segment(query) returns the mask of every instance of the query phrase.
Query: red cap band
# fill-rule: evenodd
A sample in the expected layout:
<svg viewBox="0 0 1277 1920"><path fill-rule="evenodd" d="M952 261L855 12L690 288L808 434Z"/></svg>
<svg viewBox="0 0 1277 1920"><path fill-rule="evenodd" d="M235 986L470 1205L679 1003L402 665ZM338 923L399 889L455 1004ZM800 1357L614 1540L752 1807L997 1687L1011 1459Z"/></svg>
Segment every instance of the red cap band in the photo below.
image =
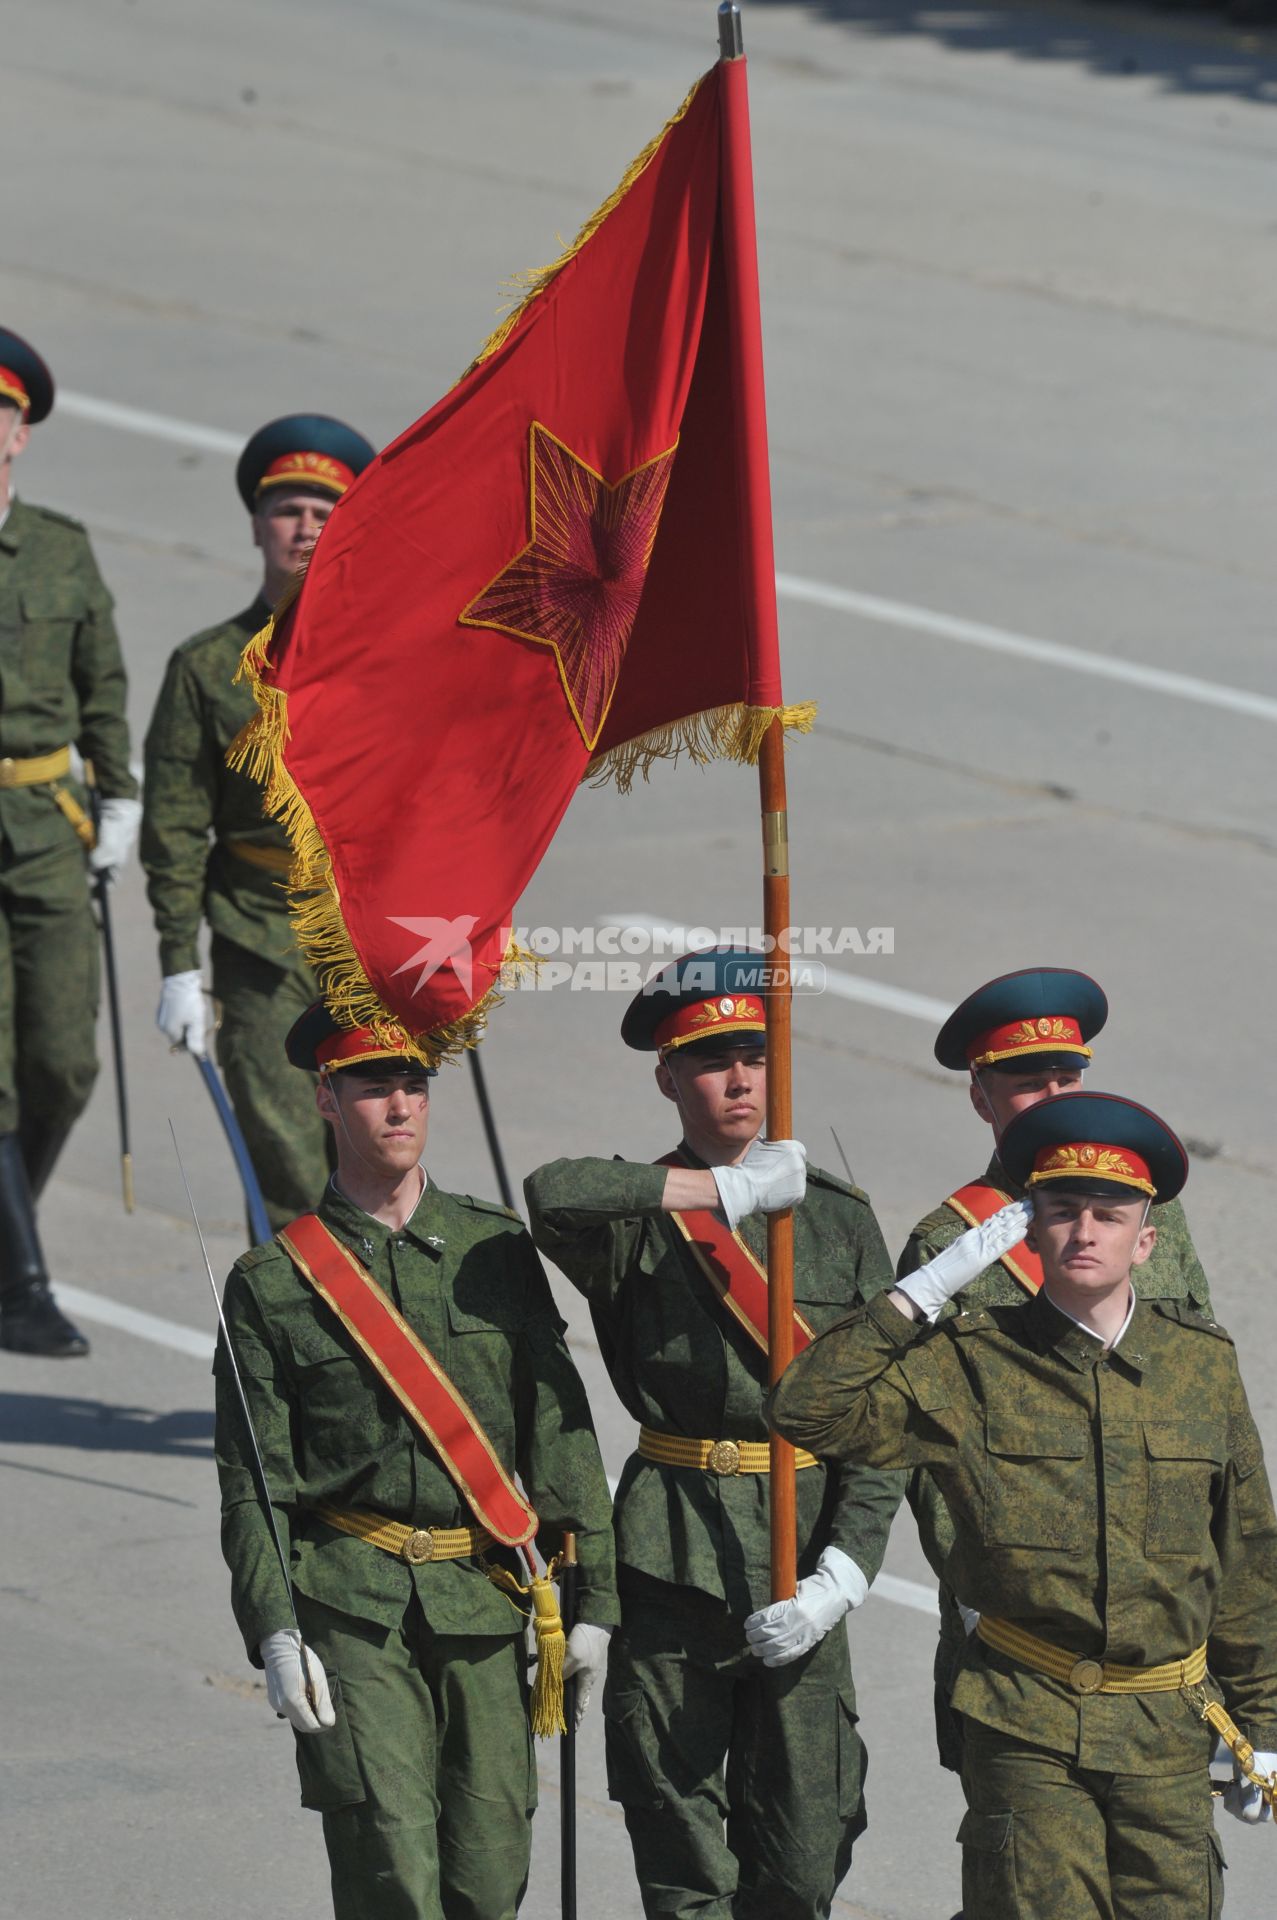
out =
<svg viewBox="0 0 1277 1920"><path fill-rule="evenodd" d="M763 1003L758 996L725 994L682 1004L656 1027L653 1037L659 1051L671 1050L700 1039L746 1032L765 1032L766 1023Z"/></svg>
<svg viewBox="0 0 1277 1920"><path fill-rule="evenodd" d="M1096 1142L1077 1142L1042 1148L1035 1154L1033 1171L1026 1182L1028 1186L1061 1179L1102 1179L1133 1188L1151 1197L1157 1196L1147 1162L1131 1149L1114 1147Z"/></svg>
<svg viewBox="0 0 1277 1920"><path fill-rule="evenodd" d="M24 414L28 413L30 408L30 397L19 376L7 367L0 365L0 398L12 400L18 405Z"/></svg>
<svg viewBox="0 0 1277 1920"><path fill-rule="evenodd" d="M1005 1060L1037 1053L1070 1051L1089 1061L1092 1050L1085 1044L1077 1021L1070 1016L1042 1016L1018 1021L988 1030L969 1043L967 1050L968 1064L973 1067L989 1066Z"/></svg>
<svg viewBox="0 0 1277 1920"><path fill-rule="evenodd" d="M258 496L268 488L291 485L319 486L338 495L344 494L356 477L351 468L330 456L311 452L298 451L278 457L268 465L257 485L256 492Z"/></svg>
<svg viewBox="0 0 1277 1920"><path fill-rule="evenodd" d="M330 1071L343 1067L384 1059L401 1059L413 1057L406 1035L399 1029L392 1029L393 1034L402 1035L403 1045L396 1045L381 1039L371 1028L359 1027L334 1033L319 1043L315 1051L317 1066Z"/></svg>

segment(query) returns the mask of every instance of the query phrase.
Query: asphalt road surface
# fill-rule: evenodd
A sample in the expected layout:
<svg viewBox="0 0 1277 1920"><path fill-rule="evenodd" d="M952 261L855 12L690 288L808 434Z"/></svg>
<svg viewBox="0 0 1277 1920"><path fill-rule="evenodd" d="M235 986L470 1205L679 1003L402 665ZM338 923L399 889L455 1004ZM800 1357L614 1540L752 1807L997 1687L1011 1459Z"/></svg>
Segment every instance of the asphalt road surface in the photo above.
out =
<svg viewBox="0 0 1277 1920"><path fill-rule="evenodd" d="M983 1164L986 1135L930 1052L937 1014L990 974L1045 961L1095 972L1113 1003L1094 1081L1153 1104L1193 1143L1187 1207L1222 1317L1237 1336L1261 1428L1277 1439L1273 1020L1277 314L1277 42L1116 7L754 3L747 8L786 690L821 702L817 732L789 756L795 921L890 934L797 1008L796 1122L815 1159L836 1165L835 1126L895 1248L917 1216ZM1 317L39 343L64 391L20 466L20 490L85 519L118 602L139 742L169 649L251 598L254 557L232 483L232 454L248 431L280 412L313 407L348 418L381 444L428 407L489 331L503 278L553 256L715 54L710 0L361 0L15 1L6 18L0 161L7 187ZM88 1362L58 1365L0 1355L3 1909L25 1920L219 1920L227 1913L311 1920L327 1903L319 1823L297 1809L291 1753L234 1634L218 1547L208 1364L210 1313L167 1135L173 1116L221 1271L240 1249L235 1179L195 1072L155 1034L156 951L136 870L117 890L140 1209L126 1221L118 1199L112 1094L105 1074L43 1207L54 1269L95 1340ZM757 797L745 772L670 768L630 798L583 792L520 909L526 926L748 925L758 917ZM906 1515L878 1589L850 1624L870 1766L871 1827L834 1911L891 1920L945 1920L958 1903L958 1789L932 1758L930 1586ZM646 1064L618 1044L621 993L557 990L513 994L484 1051L508 1156L517 1175L559 1152L660 1153L672 1134ZM597 1719L582 1746L583 1920L639 1914L622 1823L603 1792ZM438 1082L429 1167L443 1186L493 1191L464 1069ZM1271 1914L1275 1837L1225 1821L1232 1920ZM613 1473L632 1444L582 1315L559 1283ZM549 1758L527 1915L557 1914L554 1759ZM405 805L429 807L429 717L387 711L386 725L421 728L423 786Z"/></svg>

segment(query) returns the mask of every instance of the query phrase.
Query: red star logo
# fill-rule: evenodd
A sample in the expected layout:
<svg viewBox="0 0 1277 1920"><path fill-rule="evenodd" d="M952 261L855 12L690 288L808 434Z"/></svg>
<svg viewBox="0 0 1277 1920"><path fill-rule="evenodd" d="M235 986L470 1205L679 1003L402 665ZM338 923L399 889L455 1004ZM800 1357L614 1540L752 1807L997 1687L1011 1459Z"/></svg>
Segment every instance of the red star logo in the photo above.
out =
<svg viewBox="0 0 1277 1920"><path fill-rule="evenodd" d="M641 598L676 447L609 484L537 422L531 426L531 541L460 614L460 624L496 629L552 648L572 715L588 750L593 750L602 731Z"/></svg>

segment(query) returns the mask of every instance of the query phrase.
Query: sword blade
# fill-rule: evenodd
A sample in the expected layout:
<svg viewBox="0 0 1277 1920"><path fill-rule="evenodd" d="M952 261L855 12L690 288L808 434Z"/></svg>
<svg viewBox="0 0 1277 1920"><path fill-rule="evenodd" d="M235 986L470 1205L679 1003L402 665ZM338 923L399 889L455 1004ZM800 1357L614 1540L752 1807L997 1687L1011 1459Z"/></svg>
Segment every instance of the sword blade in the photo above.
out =
<svg viewBox="0 0 1277 1920"><path fill-rule="evenodd" d="M250 1446L257 1485L277 1556L294 1624L302 1641L301 1658L306 1695L312 1711L318 1716L315 1688L297 1613L289 1567L279 1531L264 1463L235 1354L233 1343L178 1143L174 1125L170 1117L169 1126L179 1170L199 1244Z"/></svg>
<svg viewBox="0 0 1277 1920"><path fill-rule="evenodd" d="M844 1168L848 1184L855 1186L854 1177L847 1157L835 1128L831 1125L830 1129L833 1140Z"/></svg>

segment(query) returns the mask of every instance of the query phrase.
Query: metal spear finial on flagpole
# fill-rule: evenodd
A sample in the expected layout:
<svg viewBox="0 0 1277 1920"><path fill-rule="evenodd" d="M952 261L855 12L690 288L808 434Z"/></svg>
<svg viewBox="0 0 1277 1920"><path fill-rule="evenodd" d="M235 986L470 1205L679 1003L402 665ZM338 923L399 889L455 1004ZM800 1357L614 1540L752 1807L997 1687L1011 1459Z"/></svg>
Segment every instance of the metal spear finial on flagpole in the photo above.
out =
<svg viewBox="0 0 1277 1920"><path fill-rule="evenodd" d="M731 0L724 0L718 9L718 22L720 55L723 60L731 60L743 57L743 29L740 7Z"/></svg>
<svg viewBox="0 0 1277 1920"><path fill-rule="evenodd" d="M748 96L740 8L728 0L717 9L722 63L722 251L729 285L731 371L740 451L739 505L748 645L752 662L778 658L776 598ZM787 808L783 721L778 711L763 739L759 762L763 852L764 922L768 938L767 1036L767 1131L772 1139L792 1137L791 977L786 936L790 921ZM769 1378L774 1386L793 1358L793 1212L768 1214ZM773 1434L770 1444L771 1588L773 1602L793 1597L796 1584L796 1480L793 1448Z"/></svg>

